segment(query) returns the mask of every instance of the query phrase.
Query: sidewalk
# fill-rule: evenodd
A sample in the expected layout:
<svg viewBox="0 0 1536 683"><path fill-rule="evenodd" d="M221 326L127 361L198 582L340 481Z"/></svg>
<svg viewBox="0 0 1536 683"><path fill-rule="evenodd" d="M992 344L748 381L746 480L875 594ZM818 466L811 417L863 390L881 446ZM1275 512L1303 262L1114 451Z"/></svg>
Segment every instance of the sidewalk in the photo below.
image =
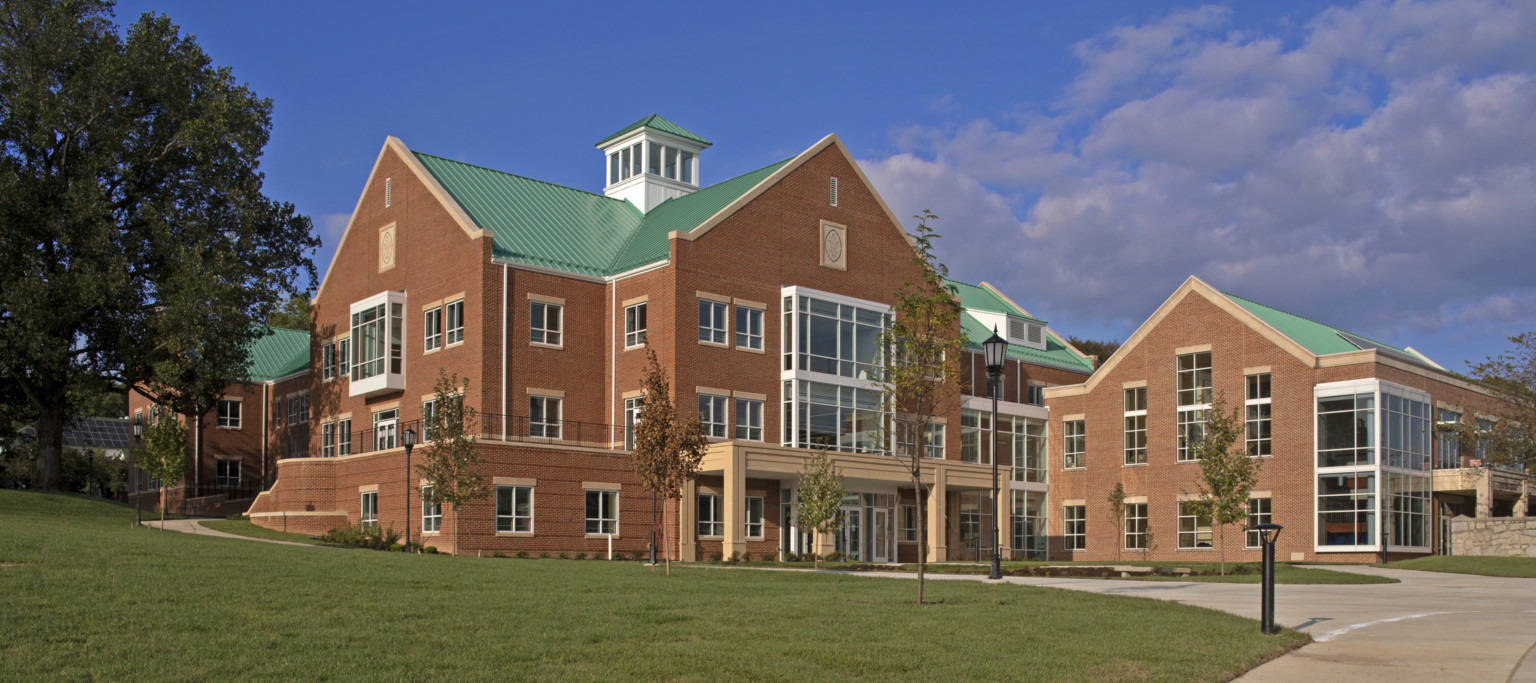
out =
<svg viewBox="0 0 1536 683"><path fill-rule="evenodd" d="M328 547L326 546L271 539L266 539L237 535L214 530L201 525L199 519L180 519L163 521L164 530L201 535L250 541L256 541L289 546L310 547ZM146 520L142 525L160 530L162 522L158 520Z"/></svg>

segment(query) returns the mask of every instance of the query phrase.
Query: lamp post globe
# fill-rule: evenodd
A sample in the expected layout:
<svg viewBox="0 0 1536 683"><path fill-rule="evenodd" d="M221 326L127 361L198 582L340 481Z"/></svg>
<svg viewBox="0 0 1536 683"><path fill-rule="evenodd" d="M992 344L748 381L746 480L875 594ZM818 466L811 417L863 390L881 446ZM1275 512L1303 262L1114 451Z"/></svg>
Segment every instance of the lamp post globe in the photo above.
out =
<svg viewBox="0 0 1536 683"><path fill-rule="evenodd" d="M411 549L409 513L410 509L410 490L411 454L415 443L416 433L414 429L407 427L402 434L402 443L405 453L405 475L404 482L405 504L404 514L405 540L403 551L409 553Z"/></svg>
<svg viewBox="0 0 1536 683"><path fill-rule="evenodd" d="M992 472L991 503L992 514L991 525L991 562L989 578L995 580L1001 579L999 531L999 484L998 480L999 456L997 445L998 404L1000 389L1000 380L1005 360L1008 342L998 334L995 326L991 337L982 343L988 374L988 387L992 402L991 431L991 444L990 453Z"/></svg>

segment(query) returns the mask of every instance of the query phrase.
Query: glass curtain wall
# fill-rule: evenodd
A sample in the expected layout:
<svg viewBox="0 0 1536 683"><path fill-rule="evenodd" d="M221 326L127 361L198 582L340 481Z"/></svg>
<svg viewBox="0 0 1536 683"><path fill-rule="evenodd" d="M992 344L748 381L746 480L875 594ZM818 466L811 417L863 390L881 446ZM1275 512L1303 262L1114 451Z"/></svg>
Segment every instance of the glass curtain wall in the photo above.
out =
<svg viewBox="0 0 1536 683"><path fill-rule="evenodd" d="M1379 551L1385 546L1429 550L1431 442L1431 407L1426 394L1380 381L1374 389L1339 395L1323 395L1316 398L1317 547Z"/></svg>
<svg viewBox="0 0 1536 683"><path fill-rule="evenodd" d="M1046 560L1047 543L1046 494L1042 492L1024 491L1012 491L1013 501L1011 514L1012 552L1013 559Z"/></svg>

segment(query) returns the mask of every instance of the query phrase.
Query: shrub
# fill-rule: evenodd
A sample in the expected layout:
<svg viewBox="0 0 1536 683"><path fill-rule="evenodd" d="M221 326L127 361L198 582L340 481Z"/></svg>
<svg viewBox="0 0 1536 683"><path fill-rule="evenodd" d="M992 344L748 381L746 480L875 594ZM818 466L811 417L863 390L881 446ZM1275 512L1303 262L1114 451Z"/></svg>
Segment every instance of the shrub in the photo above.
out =
<svg viewBox="0 0 1536 683"><path fill-rule="evenodd" d="M526 559L529 557L529 553L525 550L521 550L516 552L515 556L519 559Z"/></svg>
<svg viewBox="0 0 1536 683"><path fill-rule="evenodd" d="M584 560L588 556L583 552L579 552L574 554L572 559L577 560Z"/></svg>
<svg viewBox="0 0 1536 683"><path fill-rule="evenodd" d="M550 556L548 552L540 552L538 557L540 558L538 559L548 559Z"/></svg>
<svg viewBox="0 0 1536 683"><path fill-rule="evenodd" d="M711 561L716 562L722 561L723 556L722 552L717 551L711 553L709 557Z"/></svg>
<svg viewBox="0 0 1536 683"><path fill-rule="evenodd" d="M508 557L502 551L497 551L493 553L493 558L504 558Z"/></svg>
<svg viewBox="0 0 1536 683"><path fill-rule="evenodd" d="M568 559L568 557L567 553L562 551L563 552L559 552L557 558L563 560Z"/></svg>
<svg viewBox="0 0 1536 683"><path fill-rule="evenodd" d="M824 559L831 562L840 562L845 558L844 553L835 551L826 556Z"/></svg>
<svg viewBox="0 0 1536 683"><path fill-rule="evenodd" d="M777 554L773 552L765 552L760 555L761 561L766 562L775 562L777 558Z"/></svg>
<svg viewBox="0 0 1536 683"><path fill-rule="evenodd" d="M783 560L785 562L799 562L800 560L799 556L794 553L785 553Z"/></svg>
<svg viewBox="0 0 1536 683"><path fill-rule="evenodd" d="M734 564L739 563L743 560L740 552L732 552L727 562Z"/></svg>
<svg viewBox="0 0 1536 683"><path fill-rule="evenodd" d="M424 549L426 554L434 555L439 554L439 549L435 546L426 546Z"/></svg>
<svg viewBox="0 0 1536 683"><path fill-rule="evenodd" d="M400 535L391 527L383 529L377 524L361 524L335 528L328 531L320 537L323 541L344 545L381 550L389 550L396 546Z"/></svg>
<svg viewBox="0 0 1536 683"><path fill-rule="evenodd" d="M632 561L645 561L648 559L646 550L642 549L635 549L630 552Z"/></svg>

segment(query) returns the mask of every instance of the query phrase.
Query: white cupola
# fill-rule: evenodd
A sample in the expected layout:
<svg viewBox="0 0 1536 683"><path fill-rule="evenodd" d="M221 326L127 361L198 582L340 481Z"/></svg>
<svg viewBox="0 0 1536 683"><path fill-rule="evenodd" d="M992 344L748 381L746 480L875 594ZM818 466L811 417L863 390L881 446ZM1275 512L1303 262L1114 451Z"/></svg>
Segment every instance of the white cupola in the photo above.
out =
<svg viewBox="0 0 1536 683"><path fill-rule="evenodd" d="M665 200L685 195L699 189L699 152L713 144L658 115L652 114L605 138L595 145L606 154L606 182L604 192L606 196L628 200L643 212L648 212Z"/></svg>

